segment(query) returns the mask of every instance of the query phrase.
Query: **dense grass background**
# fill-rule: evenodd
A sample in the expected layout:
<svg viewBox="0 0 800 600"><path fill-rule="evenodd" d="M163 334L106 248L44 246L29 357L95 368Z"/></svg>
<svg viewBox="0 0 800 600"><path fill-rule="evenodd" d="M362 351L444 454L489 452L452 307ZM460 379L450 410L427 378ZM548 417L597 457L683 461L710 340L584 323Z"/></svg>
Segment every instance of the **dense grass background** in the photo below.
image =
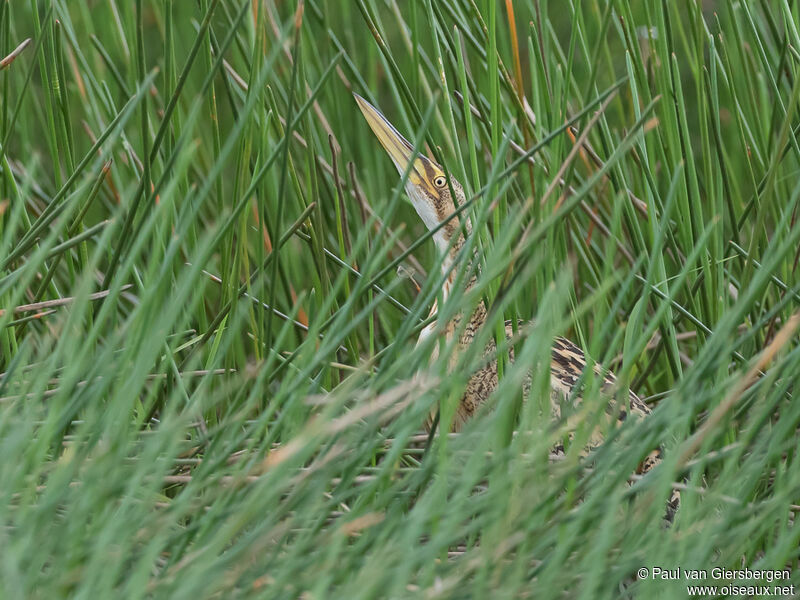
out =
<svg viewBox="0 0 800 600"><path fill-rule="evenodd" d="M798 260L800 9L789 1L753 2L386 0L271 2L257 0L5 1L0 6L0 161L0 588L4 597L489 597L686 597L685 583L635 580L639 567L795 568L798 564L800 492L797 446L800 405L793 397L800 372ZM504 319L537 319L519 330L513 365L501 344L502 383L493 409L456 436L440 436L426 452L420 425L437 402L446 421L484 347L452 359L449 346L430 364L436 339L414 346L442 282L432 241L403 195L399 177L358 112L351 91L369 98L410 138L440 160L467 188L481 271L477 287L440 305L440 315L454 315L484 299L494 308L484 339L501 334ZM656 409L646 422L629 422L587 461L580 457L581 441L604 410L597 383L587 378L585 409L566 460L550 460L549 449L566 431L540 418L550 341L555 334L570 336ZM644 478L631 477L639 460L660 443L665 449L664 465ZM663 503L674 484L686 488L674 526L662 527ZM533 370L532 399L521 403L521 382Z"/></svg>

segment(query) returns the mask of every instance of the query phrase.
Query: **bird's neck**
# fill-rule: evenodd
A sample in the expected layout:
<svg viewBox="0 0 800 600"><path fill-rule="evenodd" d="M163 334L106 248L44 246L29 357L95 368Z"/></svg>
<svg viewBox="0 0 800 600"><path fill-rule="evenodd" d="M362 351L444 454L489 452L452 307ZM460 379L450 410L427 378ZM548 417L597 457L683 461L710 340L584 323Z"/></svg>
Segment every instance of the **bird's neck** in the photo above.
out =
<svg viewBox="0 0 800 600"><path fill-rule="evenodd" d="M444 278L444 282L442 286L442 303L444 303L455 288L458 277L458 267L457 262L465 258L461 251L465 241L464 237L459 228L457 234L459 238L452 246L445 240L443 244L437 240L437 248L445 253L441 267ZM436 320L428 324L420 333L418 343L420 343L437 329L439 306L439 298L435 298L428 317L437 316ZM470 321L477 329L485 318L485 309L482 300L471 316ZM465 283L463 279L458 287L463 287L465 292L474 286L477 280L477 271L480 267L476 266L476 272L469 275ZM443 332L445 337L449 338L458 319L449 321ZM469 232L469 223L466 224Z"/></svg>
<svg viewBox="0 0 800 600"><path fill-rule="evenodd" d="M443 301L445 301L453 290L456 283L458 272L458 262L468 260L462 251L464 245L466 241L463 233L456 219L454 219L455 225L448 233L447 226L435 234L434 238L438 249L444 254L441 265L442 274L445 276L442 292ZM466 292L476 283L477 271L460 285ZM466 234L471 235L471 225L468 218L465 223ZM454 243L450 244L450 235L458 236Z"/></svg>
<svg viewBox="0 0 800 600"><path fill-rule="evenodd" d="M471 222L468 216L463 219L464 226L462 230L461 222L457 216L449 221L438 231L434 235L434 241L440 253L444 254L441 267L445 280L443 288L443 299L446 299L451 291L455 281L457 272L457 262L463 259L462 249L465 243L465 235L469 236L472 231ZM456 237L456 241L451 243L452 237ZM472 286L472 279L466 289Z"/></svg>

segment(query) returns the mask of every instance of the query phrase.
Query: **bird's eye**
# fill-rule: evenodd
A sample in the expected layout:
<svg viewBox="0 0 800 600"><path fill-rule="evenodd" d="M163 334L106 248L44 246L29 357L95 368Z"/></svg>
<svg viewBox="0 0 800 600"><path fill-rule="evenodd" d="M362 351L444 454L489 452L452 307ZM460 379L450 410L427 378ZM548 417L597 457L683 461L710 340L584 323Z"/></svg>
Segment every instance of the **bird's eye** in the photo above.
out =
<svg viewBox="0 0 800 600"><path fill-rule="evenodd" d="M446 185L446 180L444 176L437 176L433 181L435 186L438 188L444 188Z"/></svg>

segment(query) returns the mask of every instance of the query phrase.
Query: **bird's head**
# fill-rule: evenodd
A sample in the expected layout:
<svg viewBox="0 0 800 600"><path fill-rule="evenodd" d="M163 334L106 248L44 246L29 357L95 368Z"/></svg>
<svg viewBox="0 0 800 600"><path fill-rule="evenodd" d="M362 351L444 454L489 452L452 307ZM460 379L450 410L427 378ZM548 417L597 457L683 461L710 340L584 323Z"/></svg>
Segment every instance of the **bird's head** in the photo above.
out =
<svg viewBox="0 0 800 600"><path fill-rule="evenodd" d="M428 229L433 230L449 217L456 209L456 204L461 205L465 200L463 186L451 176L448 184L448 178L441 166L419 153L414 152L413 147L377 109L359 95L354 94L360 109L373 132L394 163L401 175L407 170L410 161L412 163L405 187L408 195L418 214ZM433 237L437 246L443 253L449 250L452 255L463 245L463 237L460 232L461 222L458 217L452 217ZM466 231L470 231L469 217L463 216ZM450 246L452 236L459 236Z"/></svg>

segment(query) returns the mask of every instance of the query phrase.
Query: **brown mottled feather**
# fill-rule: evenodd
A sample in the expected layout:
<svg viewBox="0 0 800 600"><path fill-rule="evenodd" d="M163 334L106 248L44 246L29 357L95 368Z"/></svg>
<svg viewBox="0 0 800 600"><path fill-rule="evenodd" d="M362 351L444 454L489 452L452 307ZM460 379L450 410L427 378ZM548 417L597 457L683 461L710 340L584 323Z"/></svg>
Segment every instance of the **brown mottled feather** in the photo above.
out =
<svg viewBox="0 0 800 600"><path fill-rule="evenodd" d="M551 416L555 422L560 419L563 402L572 396L573 390L587 366L585 355L582 350L566 338L556 337L553 341L551 360ZM458 433L498 386L497 361L492 360L471 375L452 422L451 430ZM627 406L616 407L609 403L605 412L610 416L616 414L616 420L619 425L631 414L636 418L644 418L652 411L633 391L629 391ZM473 313L459 340L459 346L464 348L470 345L486 318L486 310L482 301ZM617 388L616 377L596 363L593 368L596 373L604 378L603 389L611 399ZM645 474L661 463L661 449L655 449L637 467L637 474ZM680 492L674 489L666 508L666 519L672 521L680 502ZM584 455L604 442L600 426L591 434ZM445 337L450 340L458 327L461 318L457 317L445 326ZM483 354L490 357L496 353L495 340L489 340ZM509 320L505 325L507 338L513 338L512 324ZM452 367L458 359L458 349L450 357ZM421 340L434 329L435 323L420 335ZM563 454L564 448L560 444L553 451L558 454ZM434 419L433 413L425 424L429 430ZM438 346L433 349L432 361L438 357ZM574 399L576 407L582 399L578 394ZM510 361L514 359L512 347L509 352Z"/></svg>

